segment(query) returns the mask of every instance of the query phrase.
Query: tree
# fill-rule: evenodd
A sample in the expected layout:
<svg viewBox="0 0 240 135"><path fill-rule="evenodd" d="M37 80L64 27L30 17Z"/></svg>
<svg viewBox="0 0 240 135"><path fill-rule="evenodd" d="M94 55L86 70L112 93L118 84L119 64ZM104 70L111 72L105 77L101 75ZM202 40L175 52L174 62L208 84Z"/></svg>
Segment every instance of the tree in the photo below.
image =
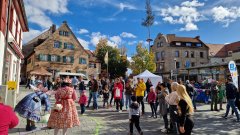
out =
<svg viewBox="0 0 240 135"><path fill-rule="evenodd" d="M151 39L150 32L150 28L153 24L154 22L154 18L155 18L153 14L150 2L150 0L146 0L146 7L145 5L146 13L146 17L147 18L143 19L142 26L147 27L148 31L148 37L147 41L149 42L149 51L150 49L150 43L152 40Z"/></svg>
<svg viewBox="0 0 240 135"><path fill-rule="evenodd" d="M104 60L107 50L108 52L108 73L110 74L110 78L114 78L119 76L123 76L124 77L127 70L127 67L129 64L127 60L126 56L121 56L118 48L114 47L108 45L108 40L106 39L100 39L100 40L96 47L95 54L97 58L100 62L101 63L101 67L102 71L107 71L107 65Z"/></svg>
<svg viewBox="0 0 240 135"><path fill-rule="evenodd" d="M148 50L147 49L142 47L142 43L139 43L136 48L137 54L136 54L133 56L132 57L133 62L131 62L131 69L132 69L134 74L138 74L146 70L146 69L150 71L151 72L155 72L156 70L156 65L154 61L154 54L152 52L148 52Z"/></svg>

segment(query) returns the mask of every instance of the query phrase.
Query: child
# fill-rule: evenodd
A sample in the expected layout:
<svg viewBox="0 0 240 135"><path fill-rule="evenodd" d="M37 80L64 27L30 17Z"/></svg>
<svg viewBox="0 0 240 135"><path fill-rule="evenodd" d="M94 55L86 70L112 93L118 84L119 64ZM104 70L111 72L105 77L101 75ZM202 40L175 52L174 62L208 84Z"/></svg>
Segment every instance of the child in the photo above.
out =
<svg viewBox="0 0 240 135"><path fill-rule="evenodd" d="M105 85L105 87L103 91L103 108L105 108L105 103L107 103L107 109L109 106L109 101L108 103L109 97L109 92L108 85Z"/></svg>
<svg viewBox="0 0 240 135"><path fill-rule="evenodd" d="M88 101L88 99L86 95L86 90L83 90L80 97L79 102L79 103L81 107L81 115L83 115L85 111L85 107Z"/></svg>
<svg viewBox="0 0 240 135"><path fill-rule="evenodd" d="M133 125L135 122L135 127L136 127L140 135L143 135L143 133L139 125L140 121L139 123L140 115L140 106L138 102L137 103L137 99L136 96L132 96L131 98L132 102L129 109L129 113L130 129L130 135L133 135Z"/></svg>
<svg viewBox="0 0 240 135"><path fill-rule="evenodd" d="M152 87L154 86L150 87L150 92L148 94L148 103L149 103L151 108L152 114L150 117L151 118L155 116L156 119L157 117L155 104L156 100L156 94L154 90L154 87Z"/></svg>

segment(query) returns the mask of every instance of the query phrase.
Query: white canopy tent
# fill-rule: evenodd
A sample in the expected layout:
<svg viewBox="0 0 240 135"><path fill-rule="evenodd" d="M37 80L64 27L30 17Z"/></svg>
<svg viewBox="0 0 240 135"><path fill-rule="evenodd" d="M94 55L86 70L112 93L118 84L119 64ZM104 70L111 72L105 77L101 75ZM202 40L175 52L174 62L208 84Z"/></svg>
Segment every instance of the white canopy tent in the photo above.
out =
<svg viewBox="0 0 240 135"><path fill-rule="evenodd" d="M137 78L141 78L145 80L143 81L146 82L148 78L151 80L153 86L156 87L159 81L160 82L162 83L163 81L162 76L159 76L154 74L147 70L145 70L145 71L136 76L133 77L134 81L134 84L138 83L137 82Z"/></svg>

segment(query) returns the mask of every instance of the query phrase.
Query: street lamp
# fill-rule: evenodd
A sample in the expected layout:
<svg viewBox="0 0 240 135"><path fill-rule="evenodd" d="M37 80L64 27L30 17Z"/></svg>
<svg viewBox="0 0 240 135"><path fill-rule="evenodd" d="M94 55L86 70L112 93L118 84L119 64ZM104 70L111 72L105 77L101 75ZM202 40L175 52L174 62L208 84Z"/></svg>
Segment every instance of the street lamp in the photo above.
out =
<svg viewBox="0 0 240 135"><path fill-rule="evenodd" d="M177 60L178 59L174 58L175 70L176 78L175 76L176 83L177 81Z"/></svg>

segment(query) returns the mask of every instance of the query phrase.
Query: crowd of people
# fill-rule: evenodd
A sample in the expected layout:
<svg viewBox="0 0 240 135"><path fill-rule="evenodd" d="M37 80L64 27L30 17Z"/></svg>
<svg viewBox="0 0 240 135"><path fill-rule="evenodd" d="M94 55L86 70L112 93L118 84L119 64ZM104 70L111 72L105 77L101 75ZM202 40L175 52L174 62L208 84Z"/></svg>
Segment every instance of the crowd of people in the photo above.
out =
<svg viewBox="0 0 240 135"><path fill-rule="evenodd" d="M145 98L151 109L151 114L148 118L157 118L159 116L163 118L165 128L160 131L166 133L171 133L187 135L191 134L194 124L192 118L192 114L197 110L196 103L197 89L203 87L187 80L185 84L181 82L175 82L170 80L167 82L159 82L155 88L149 78L145 83L143 78L137 78L137 82L135 85L132 79L123 79L123 77L118 77L113 80L103 77L99 80L96 80L92 74L87 85L84 82L82 77L75 77L71 78L67 76L64 78L57 77L54 83L50 82L49 78L41 79L41 77L34 77L34 80L30 79L26 87L31 87L34 91L23 98L15 107L14 111L27 120L26 130L31 131L36 129L35 122L40 121L42 112L51 114L50 115L47 126L54 129L54 134L57 135L60 129L62 129L64 135L67 134L68 129L80 125L78 114L75 102L77 99L81 109L81 115L84 115L86 108L91 108L91 103L93 99L92 110L97 110L101 107L108 109L116 105L116 112L121 112L126 109L129 113L130 130L129 135L133 135L133 126L134 124L140 135L143 134L140 124L140 117L145 114ZM210 85L208 84L210 91L206 90L206 95L210 95L211 101L211 111L219 111L218 104L220 105L220 110L223 110L222 104L226 96L227 102L226 112L223 118L227 119L228 114L231 107L237 118L235 121L239 123L238 106L239 92L232 82L231 78L228 78L226 83L216 81L212 81ZM0 113L4 107L10 112L4 111L12 115L5 125L9 124L9 128L12 128L17 125L18 120L15 114L1 103L1 96L0 99ZM51 106L49 96L55 95L55 102L52 108ZM101 97L103 102L102 106L98 104L98 98ZM80 94L80 97L77 96L77 90ZM7 133L7 128L3 131ZM46 108L41 109L42 105ZM87 96L87 88L89 92Z"/></svg>

